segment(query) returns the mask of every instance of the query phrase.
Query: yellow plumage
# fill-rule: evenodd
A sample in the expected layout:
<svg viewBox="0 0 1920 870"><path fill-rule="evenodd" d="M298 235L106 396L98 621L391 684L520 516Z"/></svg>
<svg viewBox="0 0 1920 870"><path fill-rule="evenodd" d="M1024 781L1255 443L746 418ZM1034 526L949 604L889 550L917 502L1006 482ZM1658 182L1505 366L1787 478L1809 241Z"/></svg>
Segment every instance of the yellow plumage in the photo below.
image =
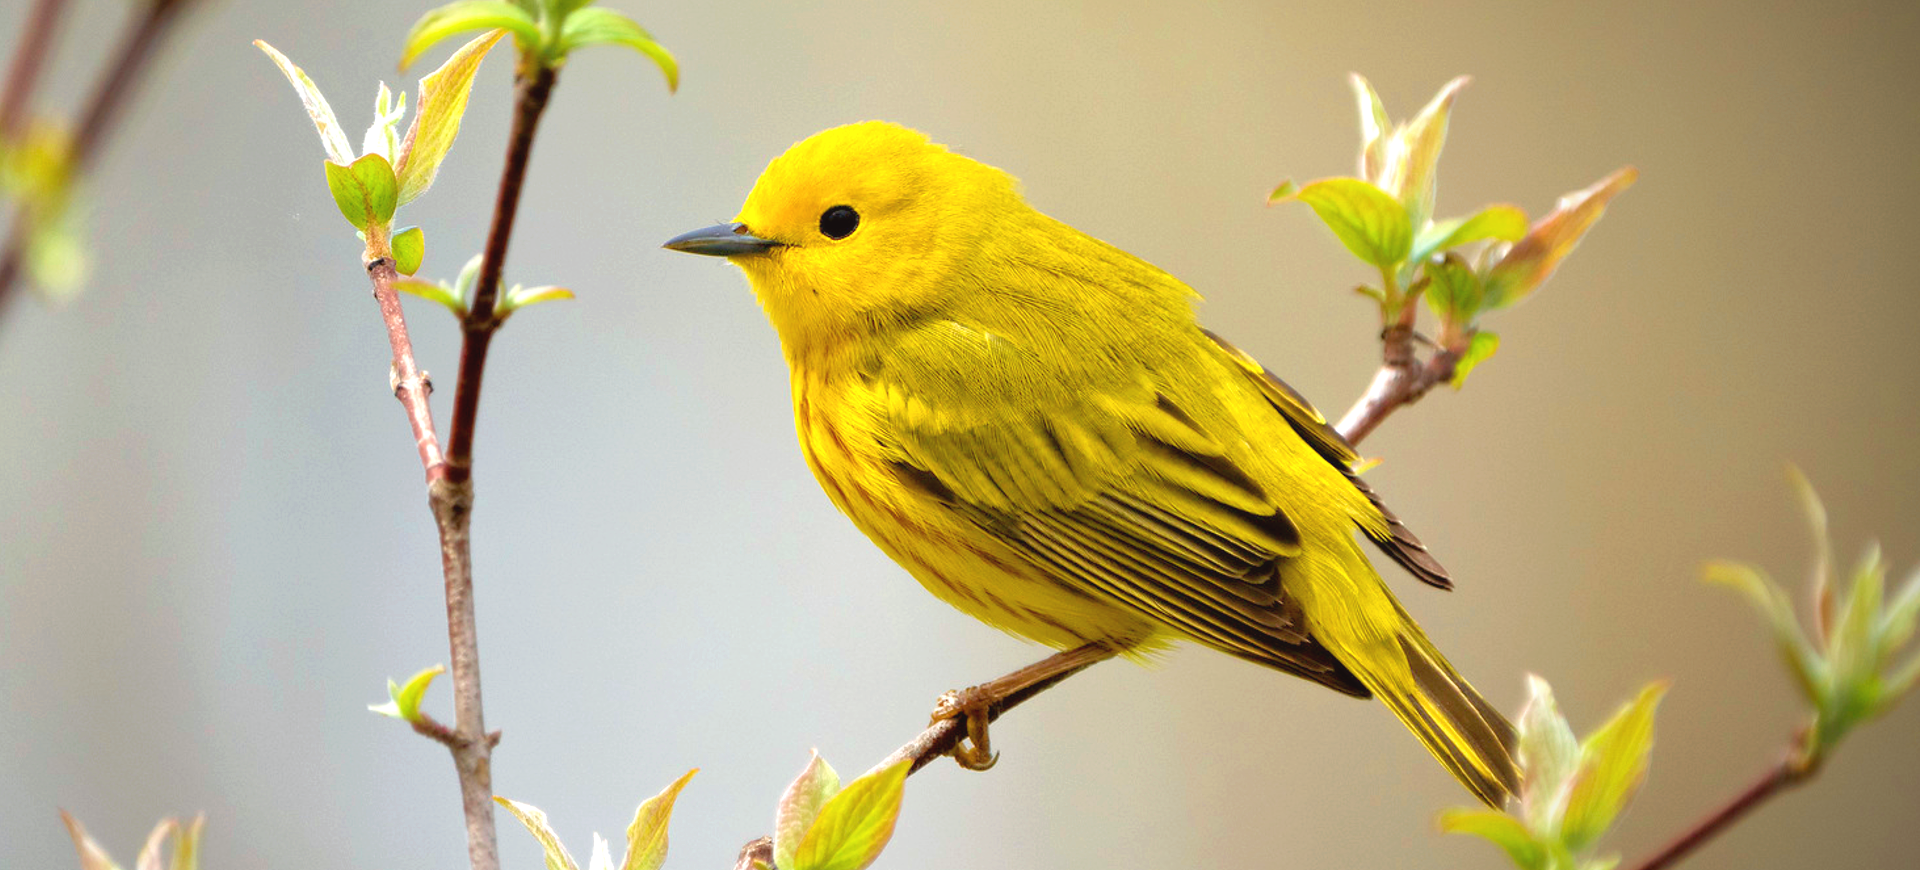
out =
<svg viewBox="0 0 1920 870"><path fill-rule="evenodd" d="M767 167L734 224L684 236L671 247L726 256L745 270L782 343L791 373L797 432L807 461L828 495L872 540L938 597L995 627L1060 649L1098 641L1126 653L1187 639L1358 695L1378 695L1470 790L1496 806L1517 788L1510 727L1450 667L1393 597L1357 545L1356 528L1426 581L1447 586L1445 573L1350 471L1353 452L1312 407L1249 358L1195 324L1192 289L1151 265L1031 209L1009 176L896 125L872 122L827 130L799 143Z"/></svg>

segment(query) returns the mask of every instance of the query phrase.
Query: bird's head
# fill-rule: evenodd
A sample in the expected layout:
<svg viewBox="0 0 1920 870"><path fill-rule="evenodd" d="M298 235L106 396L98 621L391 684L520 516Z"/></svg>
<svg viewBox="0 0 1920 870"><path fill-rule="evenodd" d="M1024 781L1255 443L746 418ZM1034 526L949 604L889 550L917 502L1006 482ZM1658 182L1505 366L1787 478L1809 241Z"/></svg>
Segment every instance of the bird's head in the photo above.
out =
<svg viewBox="0 0 1920 870"><path fill-rule="evenodd" d="M954 301L956 282L979 273L978 253L994 221L1025 210L1011 176L933 143L922 133L894 124L872 121L828 129L797 143L767 166L733 222L684 234L666 242L667 249L726 257L742 268L791 355L802 348L851 339L934 313Z"/></svg>

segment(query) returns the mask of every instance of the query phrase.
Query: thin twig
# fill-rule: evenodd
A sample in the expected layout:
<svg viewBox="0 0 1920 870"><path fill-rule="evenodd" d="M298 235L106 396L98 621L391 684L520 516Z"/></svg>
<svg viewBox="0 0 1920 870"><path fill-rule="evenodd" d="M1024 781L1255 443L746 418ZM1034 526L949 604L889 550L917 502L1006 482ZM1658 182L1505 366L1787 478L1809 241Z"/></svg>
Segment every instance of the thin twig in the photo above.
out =
<svg viewBox="0 0 1920 870"><path fill-rule="evenodd" d="M97 157L101 145L113 129L158 44L181 10L192 0L153 0L144 6L141 16L126 33L110 57L110 63L87 104L71 146L72 178L68 183L76 183ZM0 314L4 310L22 271L32 216L24 205L16 209L5 248L0 254Z"/></svg>
<svg viewBox="0 0 1920 870"><path fill-rule="evenodd" d="M390 383L394 394L405 410L415 439L423 470L430 481L445 468L428 401L432 387L426 373L417 368L401 304L394 286L399 277L391 258L381 257L369 263L367 269L373 285L373 294L382 314L393 355L391 366Z"/></svg>
<svg viewBox="0 0 1920 870"><path fill-rule="evenodd" d="M1728 801L1699 820L1655 854L1636 866L1634 870L1663 870L1679 861L1769 799L1811 778L1817 771L1817 765L1808 761L1809 755L1797 745L1759 778Z"/></svg>
<svg viewBox="0 0 1920 870"><path fill-rule="evenodd" d="M1390 329L1383 336L1388 364L1383 366L1373 385L1337 427L1350 444L1357 445L1394 411L1418 399L1436 384L1449 379L1457 358L1443 349L1424 365L1410 363L1400 366L1392 364L1403 351L1406 359L1412 359L1413 332L1410 328ZM917 772L933 761L951 752L967 734L965 716L936 721L874 767L878 770L904 760L910 761L909 774ZM989 708L985 716L989 724L1009 710L1098 662L1090 662L1010 694L1002 703ZM743 845L737 859L737 870L751 870L756 861L773 867L770 838L762 837Z"/></svg>
<svg viewBox="0 0 1920 870"><path fill-rule="evenodd" d="M26 20L0 96L0 140L13 141L26 128L27 107L62 17L69 4L67 0L36 0Z"/></svg>
<svg viewBox="0 0 1920 870"><path fill-rule="evenodd" d="M1439 349L1423 363L1415 353L1415 336L1410 323L1391 325L1382 332L1383 362L1366 391L1335 427L1351 442L1357 444L1397 409L1416 402L1435 386L1452 379L1459 356L1448 348Z"/></svg>
<svg viewBox="0 0 1920 870"><path fill-rule="evenodd" d="M473 432L489 343L500 323L495 313L501 274L535 133L555 81L555 71L535 61L518 79L515 115L473 304L463 325L463 343L452 417L444 457L428 466L429 498L441 543L456 724L450 740L444 740L454 759L461 789L472 870L499 870L491 780L491 751L498 735L485 736L470 543L470 525L474 491L471 478ZM407 375L396 364L396 381ZM422 442L423 461L427 461L427 444Z"/></svg>
<svg viewBox="0 0 1920 870"><path fill-rule="evenodd" d="M446 450L451 479L459 483L470 476L474 429L486 361L492 335L499 326L496 311L506 252L517 212L517 207L536 129L557 78L555 70L537 63L534 70L519 81L515 114L492 222L475 288L472 305L467 316L453 414Z"/></svg>

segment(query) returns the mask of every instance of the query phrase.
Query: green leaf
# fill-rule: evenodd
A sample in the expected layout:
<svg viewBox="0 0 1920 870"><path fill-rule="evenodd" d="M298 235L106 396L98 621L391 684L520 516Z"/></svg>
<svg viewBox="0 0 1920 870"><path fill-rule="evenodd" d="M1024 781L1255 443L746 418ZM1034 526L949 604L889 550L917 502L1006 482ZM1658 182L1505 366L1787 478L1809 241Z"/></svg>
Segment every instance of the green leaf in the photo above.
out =
<svg viewBox="0 0 1920 870"><path fill-rule="evenodd" d="M575 11L590 4L594 0L544 0L548 15L554 20L563 20Z"/></svg>
<svg viewBox="0 0 1920 870"><path fill-rule="evenodd" d="M400 139L397 131L398 125L405 112L405 91L401 92L397 100L383 81L377 93L374 120L363 137L362 154L378 154L393 161L399 149Z"/></svg>
<svg viewBox="0 0 1920 870"><path fill-rule="evenodd" d="M483 264L485 254L476 254L467 261L458 274L451 289L459 301L463 313L469 306L477 279L478 274Z"/></svg>
<svg viewBox="0 0 1920 870"><path fill-rule="evenodd" d="M1917 619L1920 619L1920 572L1916 572L1888 604L1880 628L1880 643L1886 654L1890 655L1898 652L1914 634Z"/></svg>
<svg viewBox="0 0 1920 870"><path fill-rule="evenodd" d="M1530 696L1519 722L1519 759L1523 776L1522 791L1522 814L1533 829L1550 835L1557 834L1565 805L1566 784L1579 762L1580 746L1564 716L1559 712L1550 686L1543 678L1529 674L1528 681Z"/></svg>
<svg viewBox="0 0 1920 870"><path fill-rule="evenodd" d="M534 806L518 802L496 795L493 800L506 809L522 823L541 845L547 870L579 870L577 865L548 823L546 814Z"/></svg>
<svg viewBox="0 0 1920 870"><path fill-rule="evenodd" d="M377 154L367 154L347 166L330 160L324 162L327 183L334 200L344 216L357 229L364 231L370 226L385 226L390 222L396 207L397 183L391 166L385 158Z"/></svg>
<svg viewBox="0 0 1920 870"><path fill-rule="evenodd" d="M1827 666L1805 637L1794 617L1791 605L1778 586L1752 566L1726 561L1713 561L1703 566L1702 579L1706 582L1730 587L1744 594L1768 620L1775 636L1776 644L1808 701L1818 706L1827 693Z"/></svg>
<svg viewBox="0 0 1920 870"><path fill-rule="evenodd" d="M1828 644L1826 662L1839 689L1860 689L1880 675L1880 646L1876 641L1886 569L1880 565L1880 549L1873 547L1853 576L1853 590L1847 591L1847 604L1839 613L1839 621Z"/></svg>
<svg viewBox="0 0 1920 870"><path fill-rule="evenodd" d="M90 261L87 250L70 213L63 210L60 214L48 215L34 208L26 244L25 259L28 273L36 289L52 301L59 301L74 294L84 283L90 271Z"/></svg>
<svg viewBox="0 0 1920 870"><path fill-rule="evenodd" d="M436 665L416 673L403 687L388 679L390 700L387 704L369 705L368 710L412 723L420 720L419 705L433 678L447 671L444 665Z"/></svg>
<svg viewBox="0 0 1920 870"><path fill-rule="evenodd" d="M1499 341L1497 334L1482 330L1476 330L1472 334L1467 347L1456 362L1450 384L1456 390L1460 389L1468 376L1477 366L1493 356L1497 352Z"/></svg>
<svg viewBox="0 0 1920 870"><path fill-rule="evenodd" d="M1298 187L1292 180L1288 179L1280 183L1269 195L1267 204L1271 205L1288 200L1298 191Z"/></svg>
<svg viewBox="0 0 1920 870"><path fill-rule="evenodd" d="M403 278L393 283L394 288L402 292L435 302L446 307L459 319L464 320L467 313L467 306L464 300L451 288L442 283L437 283L415 278Z"/></svg>
<svg viewBox="0 0 1920 870"><path fill-rule="evenodd" d="M1499 204L1488 206L1466 218L1454 218L1434 223L1416 236L1409 259L1413 262L1424 263L1433 255L1457 247L1488 239L1515 242L1524 237L1528 228L1525 212L1513 205Z"/></svg>
<svg viewBox="0 0 1920 870"><path fill-rule="evenodd" d="M1788 465L1787 476L1809 524L1815 549L1813 572L1813 593L1816 612L1814 622L1819 644L1826 645L1833 629L1832 621L1833 565L1828 519L1824 506L1810 482L1799 468Z"/></svg>
<svg viewBox="0 0 1920 870"><path fill-rule="evenodd" d="M778 804L775 823L773 853L775 865L783 870L795 870L794 857L802 841L824 806L840 789L839 776L816 751L799 776L789 784Z"/></svg>
<svg viewBox="0 0 1920 870"><path fill-rule="evenodd" d="M561 30L559 54L563 58L577 48L599 44L622 45L632 48L653 61L666 77L670 92L678 91L679 69L674 57L633 20L614 10L594 7L580 9L566 18Z"/></svg>
<svg viewBox="0 0 1920 870"><path fill-rule="evenodd" d="M62 809L59 813L75 845L79 858L81 870L120 870L119 866L113 861L102 847L89 836L79 821Z"/></svg>
<svg viewBox="0 0 1920 870"><path fill-rule="evenodd" d="M1519 820L1495 810L1456 808L1443 812L1438 819L1442 832L1468 834L1486 839L1504 850L1515 865L1523 870L1546 870L1548 853Z"/></svg>
<svg viewBox="0 0 1920 870"><path fill-rule="evenodd" d="M455 34L475 30L501 29L513 33L524 52L543 43L540 28L534 16L517 4L495 0L462 0L429 11L420 17L406 37L399 67L403 71L430 47Z"/></svg>
<svg viewBox="0 0 1920 870"><path fill-rule="evenodd" d="M627 848L621 870L658 870L665 861L668 848L668 826L675 801L680 792L699 770L690 770L668 786L662 792L640 804L627 831Z"/></svg>
<svg viewBox="0 0 1920 870"><path fill-rule="evenodd" d="M570 289L554 286L541 286L527 289L515 284L505 296L500 306L500 313L503 317L525 307L543 302L576 298Z"/></svg>
<svg viewBox="0 0 1920 870"><path fill-rule="evenodd" d="M413 275L418 271L424 256L424 232L419 226L405 228L393 235L391 243L396 270L403 275Z"/></svg>
<svg viewBox="0 0 1920 870"><path fill-rule="evenodd" d="M1313 182L1282 198L1306 202L1352 253L1367 263L1382 267L1390 267L1406 259L1411 246L1411 231L1406 211L1397 200L1372 184L1357 178L1336 177Z"/></svg>
<svg viewBox="0 0 1920 870"><path fill-rule="evenodd" d="M457 136L475 75L486 54L505 34L506 30L493 30L467 43L440 67L420 81L419 109L405 142L399 162L400 204L409 203L430 187L442 162Z"/></svg>
<svg viewBox="0 0 1920 870"><path fill-rule="evenodd" d="M200 840L206 820L205 813L197 814L191 823L179 826L173 856L168 870L198 870L198 857Z"/></svg>
<svg viewBox="0 0 1920 870"><path fill-rule="evenodd" d="M863 870L875 861L891 838L900 809L910 762L901 761L883 770L871 772L855 780L828 800L795 852L792 870Z"/></svg>
<svg viewBox="0 0 1920 870"><path fill-rule="evenodd" d="M1916 655L1898 670L1890 674L1884 682L1882 691L1874 715L1886 712L1920 682L1920 655Z"/></svg>
<svg viewBox="0 0 1920 870"><path fill-rule="evenodd" d="M1641 694L1583 742L1580 764L1573 777L1561 833L1563 843L1576 853L1588 848L1606 831L1631 799L1646 775L1652 746L1654 713L1668 685L1663 681L1647 685Z"/></svg>
<svg viewBox="0 0 1920 870"><path fill-rule="evenodd" d="M1407 210L1411 224L1416 227L1424 226L1432 213L1436 189L1437 161L1444 144L1451 106L1459 91L1470 81L1469 77L1461 76L1450 81L1416 117L1396 133L1396 147L1390 150L1388 173L1392 180L1391 185L1381 185L1397 197Z"/></svg>
<svg viewBox="0 0 1920 870"><path fill-rule="evenodd" d="M1350 82L1358 102L1361 130L1362 147L1359 162L1360 177L1370 182L1377 183L1382 182L1385 171L1388 141L1392 126L1383 104L1370 82L1358 73L1351 73Z"/></svg>
<svg viewBox="0 0 1920 870"><path fill-rule="evenodd" d="M332 110L318 88L306 74L286 57L263 40L255 40L254 44L269 56L293 85L317 130L329 159L343 164L353 162L354 156L351 147Z"/></svg>
<svg viewBox="0 0 1920 870"><path fill-rule="evenodd" d="M1486 277L1488 309L1495 309L1514 305L1546 281L1603 213L1610 200L1631 185L1637 179L1637 171L1630 167L1617 171L1589 188L1562 197L1554 211L1538 223L1493 266Z"/></svg>
<svg viewBox="0 0 1920 870"><path fill-rule="evenodd" d="M1456 253L1450 252L1443 259L1429 264L1425 271L1428 281L1424 294L1429 307L1445 322L1464 326L1470 323L1479 310L1482 299L1481 281L1466 261Z"/></svg>

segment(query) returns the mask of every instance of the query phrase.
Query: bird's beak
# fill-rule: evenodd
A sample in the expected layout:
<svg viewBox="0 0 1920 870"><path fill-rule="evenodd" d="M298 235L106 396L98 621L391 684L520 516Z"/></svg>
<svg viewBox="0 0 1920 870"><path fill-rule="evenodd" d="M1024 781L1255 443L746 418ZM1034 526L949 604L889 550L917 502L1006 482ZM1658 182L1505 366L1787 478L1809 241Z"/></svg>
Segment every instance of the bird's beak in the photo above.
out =
<svg viewBox="0 0 1920 870"><path fill-rule="evenodd" d="M781 245L783 243L753 236L741 222L721 224L685 233L668 240L662 247L681 252L714 256L734 256L761 253Z"/></svg>

